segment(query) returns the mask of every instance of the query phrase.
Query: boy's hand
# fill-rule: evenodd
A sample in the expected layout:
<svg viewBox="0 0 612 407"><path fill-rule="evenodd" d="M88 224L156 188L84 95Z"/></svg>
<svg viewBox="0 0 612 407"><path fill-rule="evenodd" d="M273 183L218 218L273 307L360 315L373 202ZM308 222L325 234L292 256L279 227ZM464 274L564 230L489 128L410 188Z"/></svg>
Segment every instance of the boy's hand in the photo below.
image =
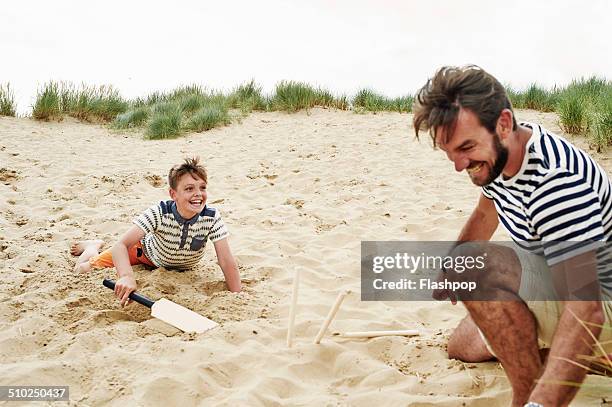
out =
<svg viewBox="0 0 612 407"><path fill-rule="evenodd" d="M114 291L116 296L119 298L122 308L130 302L129 296L132 292L136 290L137 286L136 282L133 276L126 276L119 278L116 282Z"/></svg>

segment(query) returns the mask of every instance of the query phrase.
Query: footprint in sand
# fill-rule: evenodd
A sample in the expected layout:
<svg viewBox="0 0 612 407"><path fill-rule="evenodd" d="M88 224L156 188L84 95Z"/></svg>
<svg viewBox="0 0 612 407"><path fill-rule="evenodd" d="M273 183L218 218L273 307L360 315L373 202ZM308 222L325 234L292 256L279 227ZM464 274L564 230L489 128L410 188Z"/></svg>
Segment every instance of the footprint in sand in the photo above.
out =
<svg viewBox="0 0 612 407"><path fill-rule="evenodd" d="M96 313L92 320L96 323L103 323L107 324L111 323L115 321L133 321L133 318L128 314L124 312L111 310L106 310L108 311L103 311Z"/></svg>
<svg viewBox="0 0 612 407"><path fill-rule="evenodd" d="M156 188L159 188L164 186L164 180L160 176L153 174L147 174L144 178L150 185Z"/></svg>
<svg viewBox="0 0 612 407"><path fill-rule="evenodd" d="M217 280L219 281L211 281L205 282L202 286L202 291L208 296L210 296L217 292L225 291L227 290L227 286L225 282L226 281Z"/></svg>
<svg viewBox="0 0 612 407"><path fill-rule="evenodd" d="M291 205L295 207L297 209L302 209L302 208L306 201L298 199L294 199L288 198L284 203L284 205Z"/></svg>
<svg viewBox="0 0 612 407"><path fill-rule="evenodd" d="M83 297L70 301L65 304L67 308L71 309L75 308L88 306L92 304L91 300L85 297Z"/></svg>
<svg viewBox="0 0 612 407"><path fill-rule="evenodd" d="M12 183L16 181L20 178L17 171L11 170L7 168L0 168L0 182L2 182L6 185L10 185Z"/></svg>

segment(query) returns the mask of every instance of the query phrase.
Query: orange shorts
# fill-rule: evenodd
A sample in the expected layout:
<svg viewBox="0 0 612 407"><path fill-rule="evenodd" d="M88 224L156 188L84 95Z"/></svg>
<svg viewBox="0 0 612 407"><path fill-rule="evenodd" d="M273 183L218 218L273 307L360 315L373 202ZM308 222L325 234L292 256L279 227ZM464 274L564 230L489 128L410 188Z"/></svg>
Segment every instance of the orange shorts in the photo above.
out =
<svg viewBox="0 0 612 407"><path fill-rule="evenodd" d="M142 247L142 244L139 242L134 245L128 249L129 259L131 265L141 264L145 264L154 267L156 267L144 254ZM111 249L108 249L96 256L90 257L89 262L92 267L97 269L114 267L112 256Z"/></svg>

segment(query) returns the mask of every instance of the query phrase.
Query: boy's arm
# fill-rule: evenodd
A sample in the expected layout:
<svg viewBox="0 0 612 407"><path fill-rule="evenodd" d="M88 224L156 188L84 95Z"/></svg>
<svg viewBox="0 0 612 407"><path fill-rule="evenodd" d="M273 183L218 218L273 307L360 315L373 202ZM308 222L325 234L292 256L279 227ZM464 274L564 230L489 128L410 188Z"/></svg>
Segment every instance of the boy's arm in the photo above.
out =
<svg viewBox="0 0 612 407"><path fill-rule="evenodd" d="M129 300L130 293L136 290L137 286L133 271L129 259L128 249L138 242L144 237L145 233L140 227L133 225L120 239L112 248L112 253L113 261L119 277L115 286L115 295L121 300L121 306L124 306Z"/></svg>
<svg viewBox="0 0 612 407"><path fill-rule="evenodd" d="M213 243L216 253L219 265L223 271L228 289L233 292L241 292L241 282L236 262L232 254L227 238L224 238Z"/></svg>

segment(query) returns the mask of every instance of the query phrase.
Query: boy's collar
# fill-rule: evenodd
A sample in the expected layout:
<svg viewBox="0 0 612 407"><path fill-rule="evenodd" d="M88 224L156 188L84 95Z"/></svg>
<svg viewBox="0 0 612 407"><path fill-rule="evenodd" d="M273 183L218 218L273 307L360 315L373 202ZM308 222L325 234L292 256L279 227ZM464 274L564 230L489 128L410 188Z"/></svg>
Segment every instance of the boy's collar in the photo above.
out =
<svg viewBox="0 0 612 407"><path fill-rule="evenodd" d="M200 215L200 213L196 214L192 218L188 219L183 218L178 211L177 206L175 201L172 201L171 209L174 216L177 221L180 225L186 224L193 225L198 219Z"/></svg>

